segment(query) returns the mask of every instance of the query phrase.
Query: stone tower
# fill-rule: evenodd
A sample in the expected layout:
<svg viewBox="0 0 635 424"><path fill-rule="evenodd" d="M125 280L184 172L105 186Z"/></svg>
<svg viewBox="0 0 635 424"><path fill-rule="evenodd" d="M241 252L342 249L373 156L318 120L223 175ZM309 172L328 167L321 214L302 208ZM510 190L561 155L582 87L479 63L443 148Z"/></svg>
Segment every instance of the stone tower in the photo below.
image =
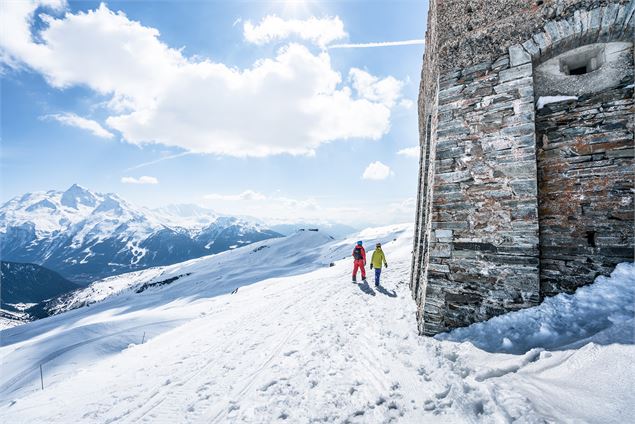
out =
<svg viewBox="0 0 635 424"><path fill-rule="evenodd" d="M420 148L421 152L411 289L418 306L419 333L430 335L538 304L546 296L573 291L578 287L592 282L597 275L608 274L617 263L634 259L634 138L635 122L633 45L635 21L635 1L605 0L430 0L419 102Z"/></svg>

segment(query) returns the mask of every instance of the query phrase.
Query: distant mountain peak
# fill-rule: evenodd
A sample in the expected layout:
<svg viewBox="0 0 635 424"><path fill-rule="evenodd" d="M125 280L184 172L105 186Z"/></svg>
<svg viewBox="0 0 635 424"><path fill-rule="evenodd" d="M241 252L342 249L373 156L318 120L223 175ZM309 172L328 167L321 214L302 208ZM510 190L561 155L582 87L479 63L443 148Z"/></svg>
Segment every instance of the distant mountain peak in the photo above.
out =
<svg viewBox="0 0 635 424"><path fill-rule="evenodd" d="M62 194L61 201L61 205L77 209L79 204L83 205L93 207L97 204L97 199L95 195L87 189L77 184L74 184Z"/></svg>

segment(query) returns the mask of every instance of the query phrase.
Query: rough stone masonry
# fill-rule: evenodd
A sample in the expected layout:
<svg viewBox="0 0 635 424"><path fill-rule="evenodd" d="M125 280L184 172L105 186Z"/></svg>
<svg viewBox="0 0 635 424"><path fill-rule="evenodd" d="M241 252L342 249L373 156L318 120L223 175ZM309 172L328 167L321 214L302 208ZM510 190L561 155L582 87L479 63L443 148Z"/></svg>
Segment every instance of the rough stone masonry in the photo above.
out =
<svg viewBox="0 0 635 424"><path fill-rule="evenodd" d="M430 335L538 304L542 299L592 282L597 275L608 274L617 263L634 260L634 135L635 131L634 68L635 1L569 0L430 0L419 102L420 158L419 187L411 282L411 291L418 305L419 333Z"/></svg>

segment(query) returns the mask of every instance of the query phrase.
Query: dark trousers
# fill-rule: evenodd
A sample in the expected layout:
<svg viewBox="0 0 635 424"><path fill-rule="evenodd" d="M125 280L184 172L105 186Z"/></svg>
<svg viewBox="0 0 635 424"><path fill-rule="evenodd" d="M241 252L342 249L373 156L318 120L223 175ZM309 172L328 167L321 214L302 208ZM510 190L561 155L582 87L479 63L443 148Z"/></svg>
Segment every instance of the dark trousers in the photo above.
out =
<svg viewBox="0 0 635 424"><path fill-rule="evenodd" d="M375 285L379 285L380 283L381 268L375 268Z"/></svg>

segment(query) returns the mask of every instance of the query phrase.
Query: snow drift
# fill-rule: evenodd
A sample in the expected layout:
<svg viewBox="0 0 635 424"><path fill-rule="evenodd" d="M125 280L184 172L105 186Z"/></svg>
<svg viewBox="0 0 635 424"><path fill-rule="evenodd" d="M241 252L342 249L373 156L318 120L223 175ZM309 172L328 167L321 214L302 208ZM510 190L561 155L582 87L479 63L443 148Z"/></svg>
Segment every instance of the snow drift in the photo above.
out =
<svg viewBox="0 0 635 424"><path fill-rule="evenodd" d="M635 308L635 263L623 263L618 265L609 278L601 276L591 285L579 288L574 294L562 294L548 298L540 305L536 307L510 313L479 323L436 336L438 340L468 341L480 348L492 352L523 353L535 347L540 347L552 350L579 347L590 342L602 344L614 343L635 344L634 324Z"/></svg>

